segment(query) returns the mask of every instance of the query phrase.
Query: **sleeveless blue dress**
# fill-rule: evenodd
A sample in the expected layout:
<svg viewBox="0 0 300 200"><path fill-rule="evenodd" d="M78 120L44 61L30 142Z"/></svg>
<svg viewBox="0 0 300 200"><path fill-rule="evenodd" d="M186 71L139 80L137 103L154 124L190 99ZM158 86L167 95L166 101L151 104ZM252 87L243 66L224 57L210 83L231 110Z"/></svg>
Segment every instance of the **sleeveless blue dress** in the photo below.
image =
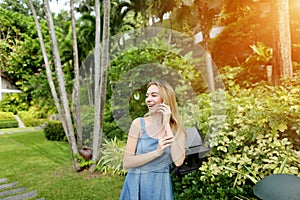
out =
<svg viewBox="0 0 300 200"><path fill-rule="evenodd" d="M173 196L171 179L170 174L170 166L172 162L170 152L170 148L166 148L163 155L139 167L129 169L125 179L124 185L120 196L120 200L173 200ZM156 150L158 143L158 139L150 137L146 132L144 118L140 118L142 130L142 133L138 141L136 150L136 154L141 154L149 152Z"/></svg>

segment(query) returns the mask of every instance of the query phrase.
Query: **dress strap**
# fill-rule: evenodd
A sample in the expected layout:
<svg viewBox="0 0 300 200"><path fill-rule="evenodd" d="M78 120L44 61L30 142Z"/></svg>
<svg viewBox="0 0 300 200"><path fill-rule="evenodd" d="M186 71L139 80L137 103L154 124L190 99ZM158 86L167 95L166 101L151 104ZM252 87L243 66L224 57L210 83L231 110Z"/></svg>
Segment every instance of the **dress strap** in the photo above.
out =
<svg viewBox="0 0 300 200"><path fill-rule="evenodd" d="M142 134L145 134L146 132L145 126L145 122L144 118L141 117L140 120L142 132Z"/></svg>

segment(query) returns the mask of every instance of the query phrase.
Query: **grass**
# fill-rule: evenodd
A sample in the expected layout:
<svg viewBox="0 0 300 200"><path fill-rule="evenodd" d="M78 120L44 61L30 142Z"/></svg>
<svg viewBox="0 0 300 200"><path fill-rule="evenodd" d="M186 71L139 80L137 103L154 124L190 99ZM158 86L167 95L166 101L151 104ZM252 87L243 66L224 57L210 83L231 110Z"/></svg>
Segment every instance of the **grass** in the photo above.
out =
<svg viewBox="0 0 300 200"><path fill-rule="evenodd" d="M22 130L22 132L15 132L12 134L0 134L0 178L8 178L9 182L18 182L18 187L25 187L29 190L36 190L38 194L38 197L43 197L46 199L65 200L77 200L92 199L111 200L118 199L120 194L124 179L123 177L104 175L96 172L92 173L85 171L79 173L74 171L68 144L64 142L47 141L44 136L44 133L40 130L30 130L26 131Z"/></svg>

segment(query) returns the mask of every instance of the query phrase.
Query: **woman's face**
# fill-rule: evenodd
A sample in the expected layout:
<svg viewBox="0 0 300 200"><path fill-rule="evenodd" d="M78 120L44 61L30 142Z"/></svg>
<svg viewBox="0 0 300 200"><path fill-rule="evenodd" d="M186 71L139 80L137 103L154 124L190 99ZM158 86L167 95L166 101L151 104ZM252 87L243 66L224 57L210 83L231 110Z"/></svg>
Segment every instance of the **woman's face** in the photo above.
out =
<svg viewBox="0 0 300 200"><path fill-rule="evenodd" d="M155 112L159 109L161 104L163 101L159 94L159 90L157 86L155 85L151 85L148 89L146 93L146 97L145 101L149 110L149 112Z"/></svg>

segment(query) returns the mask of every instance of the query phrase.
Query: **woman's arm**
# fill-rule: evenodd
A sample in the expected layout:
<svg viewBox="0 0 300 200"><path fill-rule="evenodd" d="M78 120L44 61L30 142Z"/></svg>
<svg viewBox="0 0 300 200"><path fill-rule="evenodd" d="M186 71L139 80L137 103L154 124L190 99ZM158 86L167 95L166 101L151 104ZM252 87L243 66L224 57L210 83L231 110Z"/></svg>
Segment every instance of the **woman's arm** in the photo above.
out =
<svg viewBox="0 0 300 200"><path fill-rule="evenodd" d="M146 153L137 155L135 154L138 141L139 137L141 133L141 128L140 124L139 119L135 119L132 123L130 128L126 146L125 149L123 160L123 166L125 169L142 166L143 165L159 157L163 154L164 150L167 146L170 146L172 141L169 141L164 139L159 141L157 149L153 151Z"/></svg>
<svg viewBox="0 0 300 200"><path fill-rule="evenodd" d="M184 131L185 130L178 129L174 138L174 134L170 124L171 112L169 105L163 104L162 103L160 112L163 114L163 123L165 127L165 134L168 138L172 137L173 142L171 145L171 156L173 161L176 166L180 166L183 164L185 157L185 151L186 135Z"/></svg>
<svg viewBox="0 0 300 200"><path fill-rule="evenodd" d="M174 140L171 146L171 156L173 161L176 166L181 166L183 163L185 159L185 152L186 134L183 132L179 132L175 135ZM167 125L166 126L166 135L174 135L172 130L169 124Z"/></svg>

